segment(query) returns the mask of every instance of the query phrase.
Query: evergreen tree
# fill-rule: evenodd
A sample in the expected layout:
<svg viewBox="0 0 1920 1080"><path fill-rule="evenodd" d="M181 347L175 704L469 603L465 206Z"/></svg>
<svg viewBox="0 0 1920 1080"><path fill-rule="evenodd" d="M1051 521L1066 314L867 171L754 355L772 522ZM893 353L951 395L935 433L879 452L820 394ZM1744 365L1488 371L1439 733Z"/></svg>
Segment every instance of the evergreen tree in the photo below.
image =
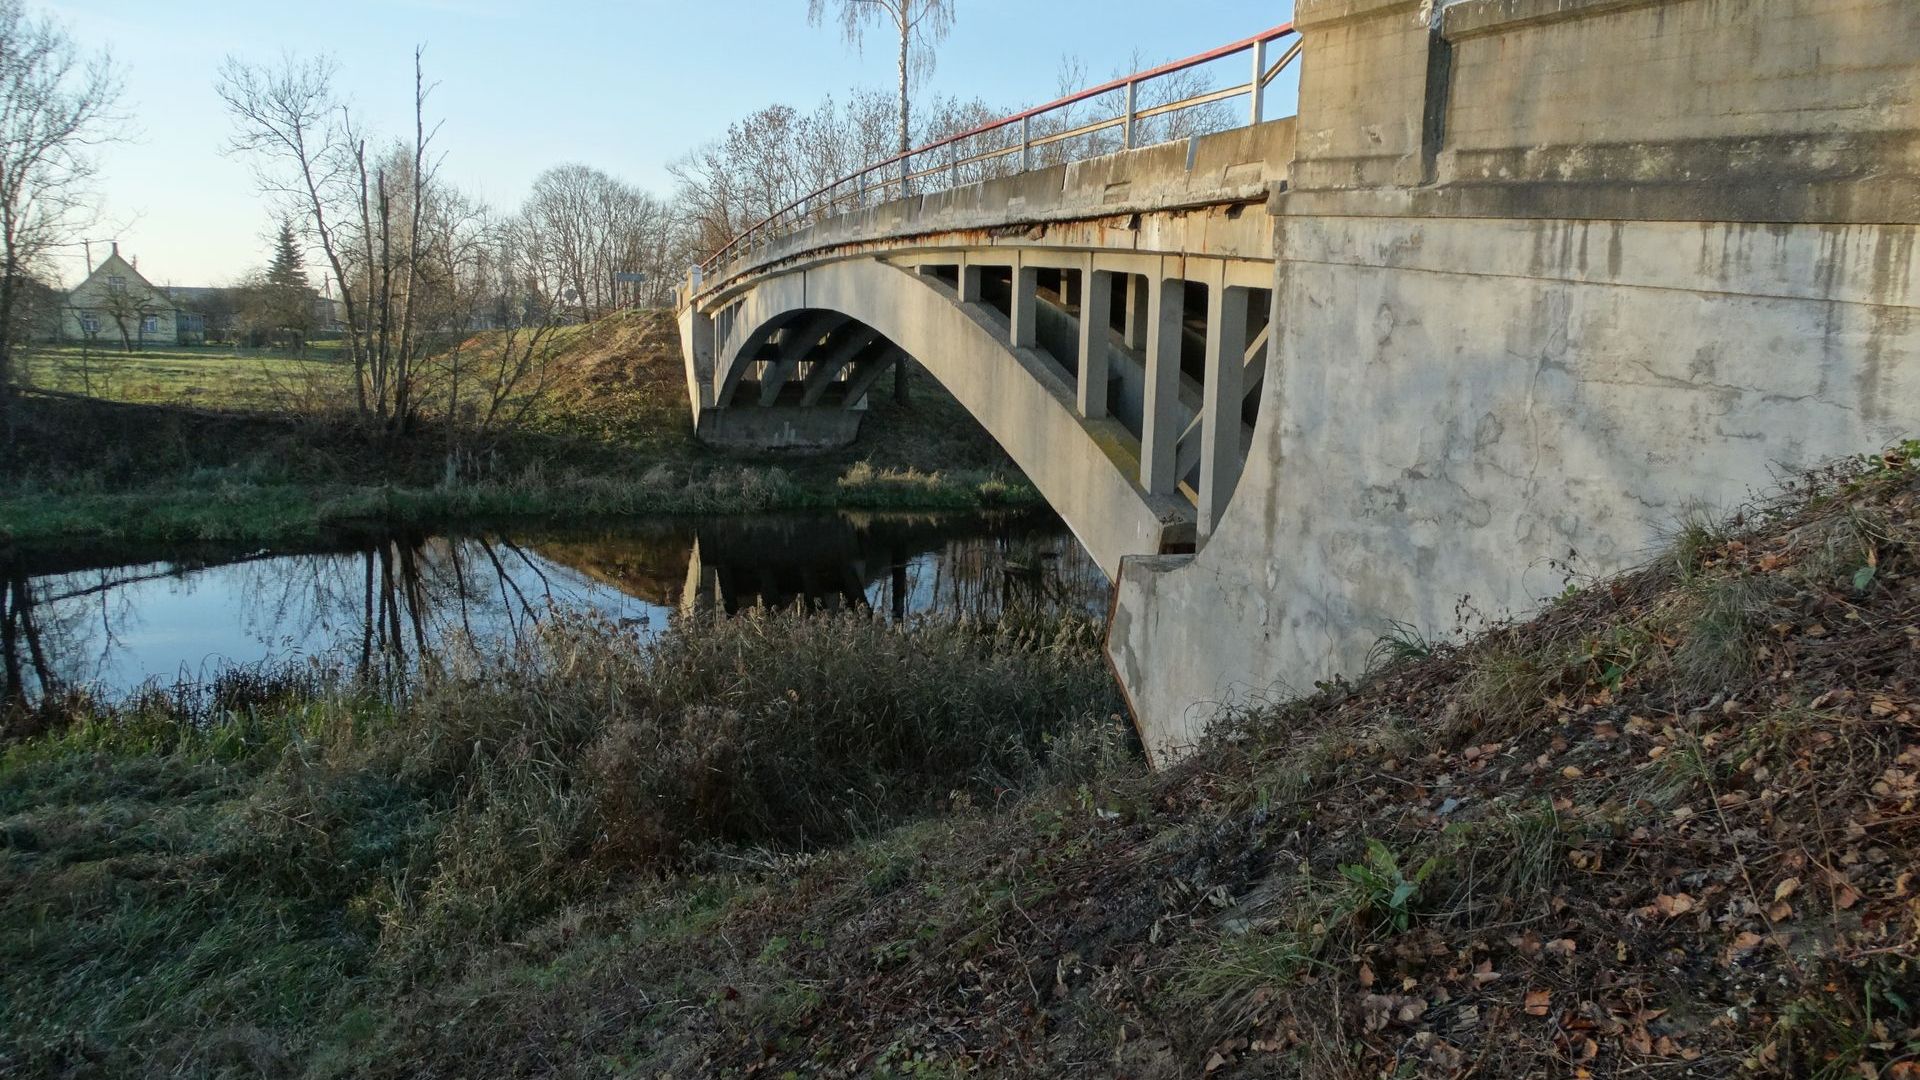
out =
<svg viewBox="0 0 1920 1080"><path fill-rule="evenodd" d="M256 335L301 350L313 327L314 313L311 287L306 274L302 248L290 223L282 222L275 238L265 281L260 290L260 310L254 321Z"/></svg>
<svg viewBox="0 0 1920 1080"><path fill-rule="evenodd" d="M267 274L268 285L293 292L305 291L309 286L304 267L304 256L290 223L282 222L275 240L274 249Z"/></svg>

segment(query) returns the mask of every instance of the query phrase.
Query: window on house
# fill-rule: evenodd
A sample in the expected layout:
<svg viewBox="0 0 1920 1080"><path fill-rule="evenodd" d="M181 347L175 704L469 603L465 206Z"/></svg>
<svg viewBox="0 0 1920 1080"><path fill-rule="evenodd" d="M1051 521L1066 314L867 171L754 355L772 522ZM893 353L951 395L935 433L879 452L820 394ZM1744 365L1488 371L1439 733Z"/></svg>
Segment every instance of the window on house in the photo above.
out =
<svg viewBox="0 0 1920 1080"><path fill-rule="evenodd" d="M100 326L98 318L94 315L90 314L81 315L81 325L84 332L90 334L94 334L99 332Z"/></svg>
<svg viewBox="0 0 1920 1080"><path fill-rule="evenodd" d="M158 316L152 315L147 315L142 318L141 325L141 332L144 334L151 334L158 333L159 329L159 320Z"/></svg>
<svg viewBox="0 0 1920 1080"><path fill-rule="evenodd" d="M107 284L110 291L123 294L126 290L126 280L123 276L117 275L110 275L107 280Z"/></svg>

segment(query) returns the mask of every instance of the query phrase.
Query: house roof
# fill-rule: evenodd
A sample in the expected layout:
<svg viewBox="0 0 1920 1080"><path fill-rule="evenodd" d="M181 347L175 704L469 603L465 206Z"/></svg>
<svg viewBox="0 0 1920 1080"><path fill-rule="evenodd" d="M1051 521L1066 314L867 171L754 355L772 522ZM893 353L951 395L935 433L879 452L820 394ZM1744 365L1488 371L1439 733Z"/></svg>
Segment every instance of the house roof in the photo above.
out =
<svg viewBox="0 0 1920 1080"><path fill-rule="evenodd" d="M137 271L133 265L121 257L116 243L110 252L68 296L76 296L93 284L116 275L127 278L130 286L136 284L144 289L156 300L175 306L201 304L215 294L231 290L217 286L186 286L178 285L156 286ZM330 310L339 302L309 286L308 291L315 305L327 304Z"/></svg>
<svg viewBox="0 0 1920 1080"><path fill-rule="evenodd" d="M75 295L96 282L119 276L127 278L130 284L136 283L157 299L171 300L163 290L158 289L121 256L116 242L108 255L97 265L83 282L73 290L71 295Z"/></svg>

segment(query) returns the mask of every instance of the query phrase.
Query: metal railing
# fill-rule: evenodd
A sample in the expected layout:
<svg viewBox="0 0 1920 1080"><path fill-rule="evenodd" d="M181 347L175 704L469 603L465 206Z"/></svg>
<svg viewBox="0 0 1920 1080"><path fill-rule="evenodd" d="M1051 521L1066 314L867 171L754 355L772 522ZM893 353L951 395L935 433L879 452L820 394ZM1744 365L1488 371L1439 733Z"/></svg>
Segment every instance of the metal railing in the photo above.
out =
<svg viewBox="0 0 1920 1080"><path fill-rule="evenodd" d="M1140 121L1246 96L1249 100L1248 122L1262 122L1266 87L1300 54L1301 42L1290 22L1223 46L1103 83L1033 108L996 119L867 166L807 193L741 232L699 265L694 287L724 264L814 221L848 208L859 208L913 193L916 182L944 175L955 187L985 166L1001 167L1016 154L1021 172L1033 168L1034 151L1120 128L1122 149L1138 146ZM1149 82L1242 53L1251 53L1251 73L1247 81L1168 101L1142 106L1140 88ZM1115 116L1074 123L1069 112L1074 106L1116 92L1123 92L1123 107ZM962 155L962 144L998 134L998 144ZM1269 44L1291 37L1295 38L1275 62L1268 63ZM1057 130L1046 130L1045 120L1056 115L1067 121ZM1087 157L1109 152L1110 147L1101 147Z"/></svg>

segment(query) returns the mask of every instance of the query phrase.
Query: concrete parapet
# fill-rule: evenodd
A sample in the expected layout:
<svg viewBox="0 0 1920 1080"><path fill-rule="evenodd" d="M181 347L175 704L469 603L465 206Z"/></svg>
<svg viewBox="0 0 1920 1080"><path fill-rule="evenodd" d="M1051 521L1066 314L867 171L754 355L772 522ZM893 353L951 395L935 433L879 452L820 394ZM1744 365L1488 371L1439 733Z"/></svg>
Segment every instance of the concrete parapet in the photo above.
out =
<svg viewBox="0 0 1920 1080"><path fill-rule="evenodd" d="M1162 214L1182 208L1265 202L1273 188L1284 181L1293 152L1294 119L1284 118L1257 125L1113 154L912 197L838 215L775 240L721 269L710 284L719 285L818 251L937 234L973 231L1014 232L1027 226L1147 213Z"/></svg>

